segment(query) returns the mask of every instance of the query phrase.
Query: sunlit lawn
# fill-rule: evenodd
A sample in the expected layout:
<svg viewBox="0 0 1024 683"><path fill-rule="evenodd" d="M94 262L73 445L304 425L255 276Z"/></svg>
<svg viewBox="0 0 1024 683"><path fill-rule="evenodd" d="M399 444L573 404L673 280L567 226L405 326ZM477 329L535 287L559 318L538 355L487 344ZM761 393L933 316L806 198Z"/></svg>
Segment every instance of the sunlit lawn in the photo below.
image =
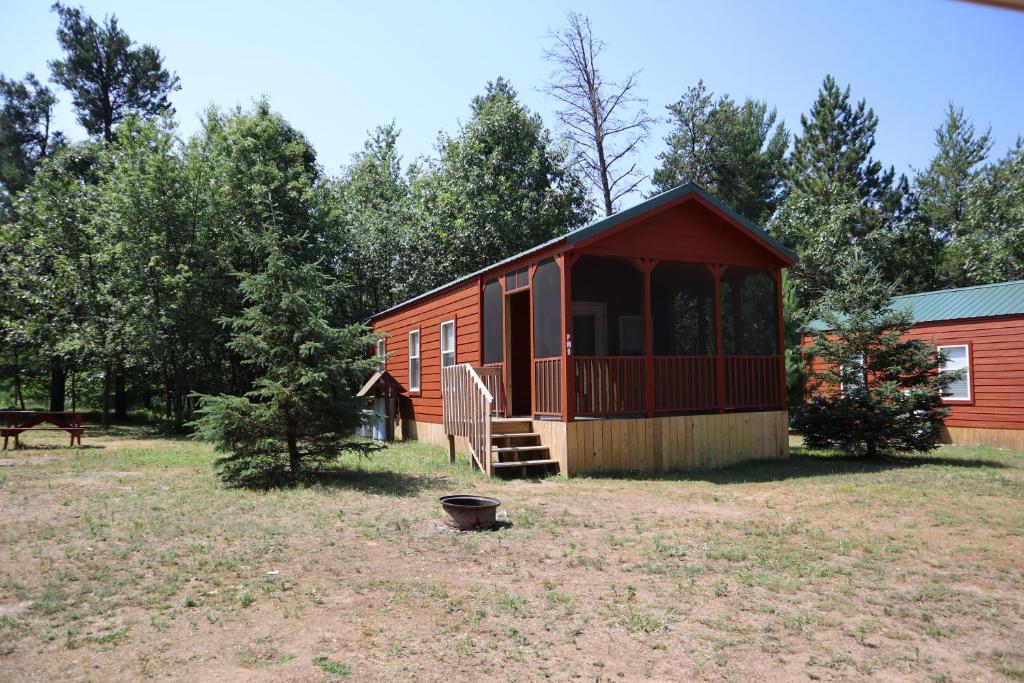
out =
<svg viewBox="0 0 1024 683"><path fill-rule="evenodd" d="M927 456L872 462L796 450L793 459L669 477L622 476L534 481L485 480L463 460L450 466L441 448L401 443L364 458L349 456L335 469L292 489L252 490L224 488L211 474L212 451L203 444L122 430L87 434L81 451L30 439L30 448L0 454L0 678L11 680L185 678L197 680L334 680L556 679L609 680L705 678L980 680L1024 678L1024 455L987 449L945 448ZM437 531L438 495L470 490L498 496L506 526L494 532L460 536Z"/></svg>

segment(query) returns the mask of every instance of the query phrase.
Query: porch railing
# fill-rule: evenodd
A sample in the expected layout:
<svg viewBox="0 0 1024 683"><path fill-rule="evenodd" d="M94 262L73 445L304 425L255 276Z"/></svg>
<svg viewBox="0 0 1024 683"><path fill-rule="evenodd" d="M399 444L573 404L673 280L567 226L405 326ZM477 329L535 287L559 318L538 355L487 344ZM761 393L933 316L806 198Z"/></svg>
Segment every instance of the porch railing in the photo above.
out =
<svg viewBox="0 0 1024 683"><path fill-rule="evenodd" d="M645 358L633 356L601 356L587 357L575 356L572 361L575 383L575 414L581 416L598 416L619 414L642 413L646 411L646 393Z"/></svg>
<svg viewBox="0 0 1024 683"><path fill-rule="evenodd" d="M442 368L441 375L442 386L443 424L445 432L449 437L462 436L468 439L471 456L477 465L490 477L493 473L493 467L491 461L491 420L494 400L479 373L482 368L477 369L468 364L460 364Z"/></svg>
<svg viewBox="0 0 1024 683"><path fill-rule="evenodd" d="M534 413L538 415L561 415L562 369L561 359L557 357L551 358L540 358L534 360Z"/></svg>
<svg viewBox="0 0 1024 683"><path fill-rule="evenodd" d="M781 378L784 371L782 356L725 356L725 370L726 406L732 408L761 408L777 406L783 403Z"/></svg>
<svg viewBox="0 0 1024 683"><path fill-rule="evenodd" d="M716 358L712 356L654 356L655 412L663 412L707 410L717 408L716 389Z"/></svg>
<svg viewBox="0 0 1024 683"><path fill-rule="evenodd" d="M504 377L504 363L492 363L476 369L486 387L491 394L493 399L493 415L499 417L506 417L508 416Z"/></svg>

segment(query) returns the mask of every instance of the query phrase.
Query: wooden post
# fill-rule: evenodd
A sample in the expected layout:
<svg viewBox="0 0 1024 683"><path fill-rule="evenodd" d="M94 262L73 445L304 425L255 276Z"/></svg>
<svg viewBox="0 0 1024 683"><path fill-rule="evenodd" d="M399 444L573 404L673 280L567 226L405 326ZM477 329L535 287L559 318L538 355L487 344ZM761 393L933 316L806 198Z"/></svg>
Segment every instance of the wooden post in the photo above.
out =
<svg viewBox="0 0 1024 683"><path fill-rule="evenodd" d="M788 390L787 371L785 359L785 337L782 283L782 270L777 268L774 272L774 277L776 288L777 315L778 337L778 353L780 365L781 383L781 407L786 407L788 404Z"/></svg>
<svg viewBox="0 0 1024 683"><path fill-rule="evenodd" d="M561 353L561 371L562 375L561 390L561 409L562 421L569 422L574 420L575 380L574 368L570 365L574 362L571 351L572 331L571 272L572 266L577 259L579 255L563 253L555 257L561 273L562 328Z"/></svg>
<svg viewBox="0 0 1024 683"><path fill-rule="evenodd" d="M653 333L652 301L651 283L652 273L658 262L656 259L634 259L633 263L641 272L643 280L643 312L645 367L645 393L646 413L649 418L654 417L655 411Z"/></svg>
<svg viewBox="0 0 1024 683"><path fill-rule="evenodd" d="M529 318L529 342L530 346L529 350L530 396L530 417L532 418L536 413L536 393L535 356L535 349L534 308L533 283L537 266L535 262L529 265L528 276Z"/></svg>
<svg viewBox="0 0 1024 683"><path fill-rule="evenodd" d="M448 443L449 457L449 463L454 463L456 460L456 455L455 436L449 433L447 436Z"/></svg>
<svg viewBox="0 0 1024 683"><path fill-rule="evenodd" d="M714 281L714 304L716 347L716 388L718 412L724 414L726 403L724 346L721 303L721 276L726 267L719 264L706 264L712 274Z"/></svg>

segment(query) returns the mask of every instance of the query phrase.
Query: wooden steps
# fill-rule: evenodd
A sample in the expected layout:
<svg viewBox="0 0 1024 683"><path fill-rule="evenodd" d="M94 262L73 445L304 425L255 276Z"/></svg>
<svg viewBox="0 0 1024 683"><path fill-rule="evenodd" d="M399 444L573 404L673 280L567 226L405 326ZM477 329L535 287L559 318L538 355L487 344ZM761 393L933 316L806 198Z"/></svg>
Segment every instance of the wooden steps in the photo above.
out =
<svg viewBox="0 0 1024 683"><path fill-rule="evenodd" d="M558 472L558 461L549 457L549 448L541 443L541 435L533 430L532 420L528 418L491 418L491 459L494 470L503 474L528 476Z"/></svg>

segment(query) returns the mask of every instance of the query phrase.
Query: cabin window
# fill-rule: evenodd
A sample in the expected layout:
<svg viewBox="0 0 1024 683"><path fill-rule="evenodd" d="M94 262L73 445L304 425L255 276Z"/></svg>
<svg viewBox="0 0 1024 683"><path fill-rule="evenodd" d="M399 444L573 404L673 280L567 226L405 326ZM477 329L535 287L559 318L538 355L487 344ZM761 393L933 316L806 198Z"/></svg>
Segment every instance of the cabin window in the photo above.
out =
<svg viewBox="0 0 1024 683"><path fill-rule="evenodd" d="M840 391L843 396L847 396L851 390L864 387L864 379L863 375L864 363L864 358L863 354L856 354L851 356L848 364L840 368Z"/></svg>
<svg viewBox="0 0 1024 683"><path fill-rule="evenodd" d="M495 279L485 284L483 292L483 364L503 363L503 318L504 314L502 289L499 281Z"/></svg>
<svg viewBox="0 0 1024 683"><path fill-rule="evenodd" d="M644 339L643 316L624 315L619 317L619 330L620 350L622 355L643 355L645 351L644 344Z"/></svg>
<svg viewBox="0 0 1024 683"><path fill-rule="evenodd" d="M957 345L937 346L937 350L947 358L941 363L940 372L947 373L962 372L959 378L948 386L943 395L944 400L967 401L971 400L970 379L970 357L968 344Z"/></svg>
<svg viewBox="0 0 1024 683"><path fill-rule="evenodd" d="M420 330L414 330L409 333L409 391L419 391L420 387Z"/></svg>
<svg viewBox="0 0 1024 683"><path fill-rule="evenodd" d="M386 339L382 338L377 341L377 354L378 360L377 364L379 372L386 370Z"/></svg>
<svg viewBox="0 0 1024 683"><path fill-rule="evenodd" d="M532 295L533 299L534 358L547 358L561 356L562 338L561 322L562 312L561 289L561 273L558 263L553 260L548 260L538 265L534 274Z"/></svg>
<svg viewBox="0 0 1024 683"><path fill-rule="evenodd" d="M454 319L441 324L440 332L441 340L441 368L455 365L456 361L456 324Z"/></svg>

